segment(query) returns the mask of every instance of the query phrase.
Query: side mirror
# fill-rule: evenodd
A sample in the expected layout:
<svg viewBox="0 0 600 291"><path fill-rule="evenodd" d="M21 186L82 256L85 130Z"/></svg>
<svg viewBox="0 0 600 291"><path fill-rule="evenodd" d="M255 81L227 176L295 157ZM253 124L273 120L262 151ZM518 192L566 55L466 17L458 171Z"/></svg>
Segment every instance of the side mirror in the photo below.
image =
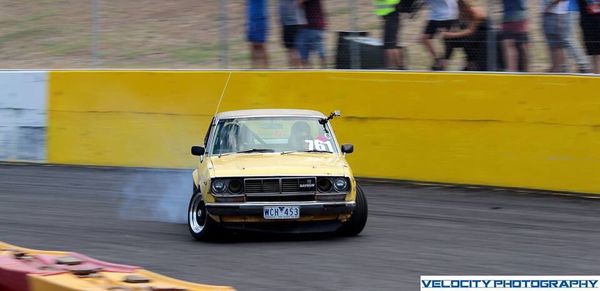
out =
<svg viewBox="0 0 600 291"><path fill-rule="evenodd" d="M205 151L204 147L196 146L192 146L191 149L191 154L196 156L200 156L204 155Z"/></svg>
<svg viewBox="0 0 600 291"><path fill-rule="evenodd" d="M348 154L353 152L354 150L354 148L352 144L345 144L341 146L341 149L342 153L348 153Z"/></svg>

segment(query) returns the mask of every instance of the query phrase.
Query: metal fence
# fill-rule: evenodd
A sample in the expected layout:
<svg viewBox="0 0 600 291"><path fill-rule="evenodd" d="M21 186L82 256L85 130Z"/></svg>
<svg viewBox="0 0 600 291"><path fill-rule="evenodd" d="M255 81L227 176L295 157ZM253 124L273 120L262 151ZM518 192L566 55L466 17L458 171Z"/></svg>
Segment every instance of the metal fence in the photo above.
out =
<svg viewBox="0 0 600 291"><path fill-rule="evenodd" d="M100 0L30 0L18 1L0 0L3 8L0 13L0 68L7 69L20 68L153 68L212 69L250 67L250 49L246 37L246 0L154 0L132 1ZM346 68L381 68L380 56L381 18L373 13L374 8L372 0L322 0L326 14L327 26L325 33L325 44L327 55L326 68L341 68L340 61L347 61ZM403 49L407 70L430 70L433 60L418 40L427 20L428 10L426 6L414 15L403 15L401 21L400 42ZM529 8L529 72L543 72L547 70L550 58L540 23L539 1L527 1ZM286 52L281 40L281 27L278 14L278 0L268 0L269 32L266 48L269 58L269 68L288 68ZM502 0L473 0L472 2L486 9L493 29L489 31L485 45L486 62L491 69L500 69L496 39L502 16ZM458 50L448 63L447 70L462 70L465 65L463 50ZM341 33L350 31L361 32L362 39L350 42L349 46L340 48L339 39L346 40ZM572 58L568 57L568 71L575 72L579 69ZM437 51L443 50L444 45L439 37L433 40ZM582 44L578 24L573 33L577 43Z"/></svg>

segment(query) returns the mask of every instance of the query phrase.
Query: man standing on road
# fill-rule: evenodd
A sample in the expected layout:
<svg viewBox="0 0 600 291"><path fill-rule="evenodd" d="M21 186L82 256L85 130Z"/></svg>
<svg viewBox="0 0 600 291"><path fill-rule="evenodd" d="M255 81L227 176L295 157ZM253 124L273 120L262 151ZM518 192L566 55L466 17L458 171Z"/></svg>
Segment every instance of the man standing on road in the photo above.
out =
<svg viewBox="0 0 600 291"><path fill-rule="evenodd" d="M265 44L267 39L268 29L268 23L267 0L247 0L247 39L250 43L251 57L251 66L253 69L264 68L268 68L268 57Z"/></svg>

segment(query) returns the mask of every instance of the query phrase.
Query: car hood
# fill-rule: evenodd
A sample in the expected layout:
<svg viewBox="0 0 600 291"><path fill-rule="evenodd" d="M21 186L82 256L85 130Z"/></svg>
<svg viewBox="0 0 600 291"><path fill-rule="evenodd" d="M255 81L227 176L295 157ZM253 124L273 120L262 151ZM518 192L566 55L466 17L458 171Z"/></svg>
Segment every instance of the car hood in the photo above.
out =
<svg viewBox="0 0 600 291"><path fill-rule="evenodd" d="M209 157L212 167L213 177L255 176L344 176L349 174L349 167L347 162L343 156L337 154L315 153L302 153L296 152L287 154L273 153L263 153L241 154L225 155L220 157L216 156Z"/></svg>

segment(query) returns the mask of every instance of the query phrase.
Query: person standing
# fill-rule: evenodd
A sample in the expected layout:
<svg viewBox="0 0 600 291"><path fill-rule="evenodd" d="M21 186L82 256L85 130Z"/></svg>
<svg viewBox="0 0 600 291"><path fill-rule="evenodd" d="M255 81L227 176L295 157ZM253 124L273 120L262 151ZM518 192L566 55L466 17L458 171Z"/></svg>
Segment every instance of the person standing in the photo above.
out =
<svg viewBox="0 0 600 291"><path fill-rule="evenodd" d="M490 23L486 11L482 7L474 6L467 0L458 0L459 22L461 29L456 31L444 32L441 33L445 41L446 52L442 64L443 67L451 57L454 48L463 48L466 55L466 64L464 68L465 71L487 71L487 36L490 29Z"/></svg>
<svg viewBox="0 0 600 291"><path fill-rule="evenodd" d="M502 46L503 59L505 60L505 70L513 72L517 71L524 72L528 72L528 52L529 48L527 12L527 8L524 0L503 0Z"/></svg>
<svg viewBox="0 0 600 291"><path fill-rule="evenodd" d="M567 45L567 24L568 2L565 0L542 0L542 5L541 10L543 11L542 18L542 24L548 47L551 60L551 66L548 70L548 72L566 72L565 56L565 52Z"/></svg>
<svg viewBox="0 0 600 291"><path fill-rule="evenodd" d="M400 0L375 0L374 3L376 8L374 13L382 18L383 22L383 45L385 57L385 64L388 69L404 69L402 52L397 45L400 22L400 17L398 7Z"/></svg>
<svg viewBox="0 0 600 291"><path fill-rule="evenodd" d="M251 58L251 66L253 69L264 68L268 68L268 56L266 50L266 43L268 31L268 19L267 0L247 0L247 25L246 29L248 42L250 42Z"/></svg>
<svg viewBox="0 0 600 291"><path fill-rule="evenodd" d="M600 0L578 0L580 12L580 23L583 36L583 40L585 45L586 53L592 57L593 73L600 74Z"/></svg>
<svg viewBox="0 0 600 291"><path fill-rule="evenodd" d="M443 69L442 63L443 57L439 55L435 50L432 40L438 32L449 31L457 23L458 15L458 6L456 0L426 0L426 3L429 7L429 19L423 32L420 38L421 45L424 45L434 61L431 70L439 70Z"/></svg>
<svg viewBox="0 0 600 291"><path fill-rule="evenodd" d="M569 4L568 3L567 40L567 52L572 59L574 59L579 73L590 73L590 65L587 57L582 50L576 38L575 29L576 24L578 21L580 13L579 12L579 6L577 0L568 0Z"/></svg>
<svg viewBox="0 0 600 291"><path fill-rule="evenodd" d="M290 68L299 68L301 65L300 59L297 47L298 46L297 37L299 32L307 23L303 10L297 0L279 0L279 9L280 19L282 26L282 38L283 46L287 49L288 64Z"/></svg>
<svg viewBox="0 0 600 291"><path fill-rule="evenodd" d="M310 54L313 50L318 54L320 61L321 68L326 68L326 59L323 36L326 25L325 15L321 0L297 0L303 9L306 17L307 23L305 28L301 30L297 36L298 38L298 49L301 61L303 67L310 67Z"/></svg>

